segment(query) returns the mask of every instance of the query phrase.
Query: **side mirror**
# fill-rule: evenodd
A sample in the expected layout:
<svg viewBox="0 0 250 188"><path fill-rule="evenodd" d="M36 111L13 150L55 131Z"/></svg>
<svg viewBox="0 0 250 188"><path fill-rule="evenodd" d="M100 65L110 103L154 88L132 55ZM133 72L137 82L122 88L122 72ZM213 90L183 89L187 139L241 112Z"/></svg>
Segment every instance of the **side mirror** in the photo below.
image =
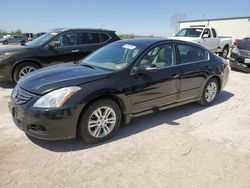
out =
<svg viewBox="0 0 250 188"><path fill-rule="evenodd" d="M159 69L155 66L149 66L148 65L144 66L134 67L132 72L135 74L140 74L150 72L155 72Z"/></svg>
<svg viewBox="0 0 250 188"><path fill-rule="evenodd" d="M209 35L208 34L204 34L203 33L202 38L209 38Z"/></svg>
<svg viewBox="0 0 250 188"><path fill-rule="evenodd" d="M54 44L56 43L51 42L53 43L49 43L48 45L49 49L54 49L56 45Z"/></svg>

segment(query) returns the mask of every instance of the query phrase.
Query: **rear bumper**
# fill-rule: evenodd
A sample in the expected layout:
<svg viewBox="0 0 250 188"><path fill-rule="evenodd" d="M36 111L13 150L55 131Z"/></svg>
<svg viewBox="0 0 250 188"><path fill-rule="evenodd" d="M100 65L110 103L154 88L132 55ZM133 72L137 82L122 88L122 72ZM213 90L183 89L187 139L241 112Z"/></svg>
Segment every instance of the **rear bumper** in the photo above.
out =
<svg viewBox="0 0 250 188"><path fill-rule="evenodd" d="M250 65L248 66L245 64L238 61L233 58L229 58L230 62L230 67L233 69L241 71L246 73L250 73Z"/></svg>

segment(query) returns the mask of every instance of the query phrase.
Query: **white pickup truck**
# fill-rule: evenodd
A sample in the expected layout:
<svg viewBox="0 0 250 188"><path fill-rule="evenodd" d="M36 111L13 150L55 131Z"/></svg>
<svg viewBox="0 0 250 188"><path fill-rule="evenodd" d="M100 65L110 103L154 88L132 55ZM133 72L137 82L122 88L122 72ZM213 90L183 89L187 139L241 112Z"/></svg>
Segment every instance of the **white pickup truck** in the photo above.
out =
<svg viewBox="0 0 250 188"><path fill-rule="evenodd" d="M224 58L228 57L229 50L232 44L232 37L219 37L215 29L210 27L192 27L188 28L185 28L181 29L178 33L174 35L171 39L176 39L195 43L199 44L212 51L216 53L217 53Z"/></svg>

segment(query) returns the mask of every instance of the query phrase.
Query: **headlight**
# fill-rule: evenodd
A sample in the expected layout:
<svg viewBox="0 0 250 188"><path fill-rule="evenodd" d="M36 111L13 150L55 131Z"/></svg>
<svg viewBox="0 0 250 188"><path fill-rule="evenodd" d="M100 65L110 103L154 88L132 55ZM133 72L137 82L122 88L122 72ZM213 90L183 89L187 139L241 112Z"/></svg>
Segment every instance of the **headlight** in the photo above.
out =
<svg viewBox="0 0 250 188"><path fill-rule="evenodd" d="M249 58L245 58L244 61L246 64L250 64L250 59Z"/></svg>
<svg viewBox="0 0 250 188"><path fill-rule="evenodd" d="M0 54L0 61L4 60L10 57L12 55L9 53L3 53L5 54Z"/></svg>
<svg viewBox="0 0 250 188"><path fill-rule="evenodd" d="M56 90L49 93L45 95L38 100L36 102L33 106L35 107L42 108L58 108L63 106L66 101L70 99L73 95L81 89L80 87L72 86L71 87L67 87Z"/></svg>

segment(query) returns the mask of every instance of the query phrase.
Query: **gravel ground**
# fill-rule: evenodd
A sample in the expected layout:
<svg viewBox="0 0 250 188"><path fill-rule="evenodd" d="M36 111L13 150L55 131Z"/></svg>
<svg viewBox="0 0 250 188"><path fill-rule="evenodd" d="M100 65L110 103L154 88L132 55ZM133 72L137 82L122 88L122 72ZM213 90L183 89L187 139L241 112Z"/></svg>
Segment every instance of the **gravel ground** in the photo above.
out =
<svg viewBox="0 0 250 188"><path fill-rule="evenodd" d="M13 124L7 106L12 88L9 83L0 83L0 99L1 103L0 114L0 187L123 187L209 187L230 187L235 188L250 187L250 102L250 76L243 73L231 71L229 83L220 95L213 106L205 108L194 103L171 109L156 114L140 117L127 126L122 126L118 133L111 141L96 145L89 145L78 139L59 141L44 141L28 137Z"/></svg>

